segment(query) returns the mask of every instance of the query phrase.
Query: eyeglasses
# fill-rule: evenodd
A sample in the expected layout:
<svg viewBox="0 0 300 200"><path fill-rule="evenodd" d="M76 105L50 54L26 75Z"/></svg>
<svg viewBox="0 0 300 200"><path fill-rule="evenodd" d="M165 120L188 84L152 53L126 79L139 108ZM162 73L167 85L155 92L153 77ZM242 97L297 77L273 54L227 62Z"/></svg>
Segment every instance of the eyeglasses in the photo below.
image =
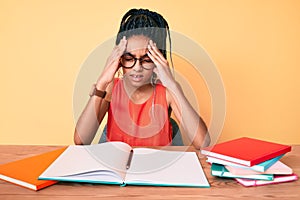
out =
<svg viewBox="0 0 300 200"><path fill-rule="evenodd" d="M150 70L154 68L155 65L151 59L147 54L139 58L134 57L133 55L129 53L126 53L122 55L120 59L120 63L122 67L129 69L132 68L136 63L138 59L140 64L145 70Z"/></svg>

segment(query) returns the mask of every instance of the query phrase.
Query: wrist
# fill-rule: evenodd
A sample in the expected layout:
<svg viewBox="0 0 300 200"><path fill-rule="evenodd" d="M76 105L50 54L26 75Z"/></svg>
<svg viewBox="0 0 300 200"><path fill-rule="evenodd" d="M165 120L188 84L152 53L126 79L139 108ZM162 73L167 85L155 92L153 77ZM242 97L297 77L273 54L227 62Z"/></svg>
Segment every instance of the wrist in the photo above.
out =
<svg viewBox="0 0 300 200"><path fill-rule="evenodd" d="M106 91L104 90L98 89L96 86L96 84L93 84L92 88L89 94L90 97L96 96L102 98L102 99L105 98L106 94Z"/></svg>
<svg viewBox="0 0 300 200"><path fill-rule="evenodd" d="M181 91L181 87L179 83L177 81L174 81L170 82L170 83L167 88L169 88L169 90L170 90L174 93L178 93L176 92Z"/></svg>

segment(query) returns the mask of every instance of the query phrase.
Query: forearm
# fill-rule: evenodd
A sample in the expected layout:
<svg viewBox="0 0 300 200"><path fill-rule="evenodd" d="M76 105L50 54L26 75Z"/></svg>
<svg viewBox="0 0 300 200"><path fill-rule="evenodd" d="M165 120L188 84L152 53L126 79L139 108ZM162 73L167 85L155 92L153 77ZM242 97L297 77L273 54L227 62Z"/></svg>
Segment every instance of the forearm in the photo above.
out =
<svg viewBox="0 0 300 200"><path fill-rule="evenodd" d="M91 96L87 104L79 118L77 123L76 126L74 134L74 140L75 144L90 144L92 141L98 129L108 108L109 104L106 100L100 97L96 96Z"/></svg>
<svg viewBox="0 0 300 200"><path fill-rule="evenodd" d="M74 140L75 144L90 144L92 141L104 116L107 111L109 106L109 102L97 96L92 96L89 100L86 106L77 123L74 135ZM106 91L108 93L106 97L111 95L111 91L115 74L119 68L119 64L120 58L123 54L126 48L127 42L125 35L118 45L114 47L114 48L107 60L105 67L98 79L96 86L98 90Z"/></svg>
<svg viewBox="0 0 300 200"><path fill-rule="evenodd" d="M180 125L183 130L187 135L189 139L192 143L195 148L199 149L204 146L208 146L210 142L210 138L207 127L204 121L194 109L186 98L180 86L176 81L171 88L170 92L176 102L175 105L177 108L172 110L176 111L175 115L178 119L180 123Z"/></svg>

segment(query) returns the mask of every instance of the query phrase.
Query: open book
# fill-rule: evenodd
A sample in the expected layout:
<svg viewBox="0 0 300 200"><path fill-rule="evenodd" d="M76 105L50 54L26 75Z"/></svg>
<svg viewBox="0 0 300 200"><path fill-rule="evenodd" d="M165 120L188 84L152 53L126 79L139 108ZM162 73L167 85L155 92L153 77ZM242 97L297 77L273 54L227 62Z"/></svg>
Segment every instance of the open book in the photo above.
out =
<svg viewBox="0 0 300 200"><path fill-rule="evenodd" d="M39 177L39 179L46 180L83 182L109 184L130 185L143 185L166 186L204 187L210 187L197 156L195 152L188 152L170 151L145 148L131 148L128 144L121 142L109 142L100 144L79 146L73 145L69 146Z"/></svg>

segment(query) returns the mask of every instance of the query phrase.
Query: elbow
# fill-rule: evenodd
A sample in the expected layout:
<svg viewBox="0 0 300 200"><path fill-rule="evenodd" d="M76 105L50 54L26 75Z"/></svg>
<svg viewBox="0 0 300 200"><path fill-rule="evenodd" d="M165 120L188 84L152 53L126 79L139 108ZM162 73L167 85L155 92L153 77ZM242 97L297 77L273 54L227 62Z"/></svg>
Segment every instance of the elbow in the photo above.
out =
<svg viewBox="0 0 300 200"><path fill-rule="evenodd" d="M76 130L75 129L74 134L73 140L75 145L83 145L83 144Z"/></svg>
<svg viewBox="0 0 300 200"><path fill-rule="evenodd" d="M209 133L207 130L207 132L202 143L201 148L203 148L209 146L211 142L211 138Z"/></svg>
<svg viewBox="0 0 300 200"><path fill-rule="evenodd" d="M202 148L209 146L211 142L211 138L210 137L209 132L205 132L207 133L201 138L196 141L193 142L193 147L194 145L195 149L200 150Z"/></svg>

